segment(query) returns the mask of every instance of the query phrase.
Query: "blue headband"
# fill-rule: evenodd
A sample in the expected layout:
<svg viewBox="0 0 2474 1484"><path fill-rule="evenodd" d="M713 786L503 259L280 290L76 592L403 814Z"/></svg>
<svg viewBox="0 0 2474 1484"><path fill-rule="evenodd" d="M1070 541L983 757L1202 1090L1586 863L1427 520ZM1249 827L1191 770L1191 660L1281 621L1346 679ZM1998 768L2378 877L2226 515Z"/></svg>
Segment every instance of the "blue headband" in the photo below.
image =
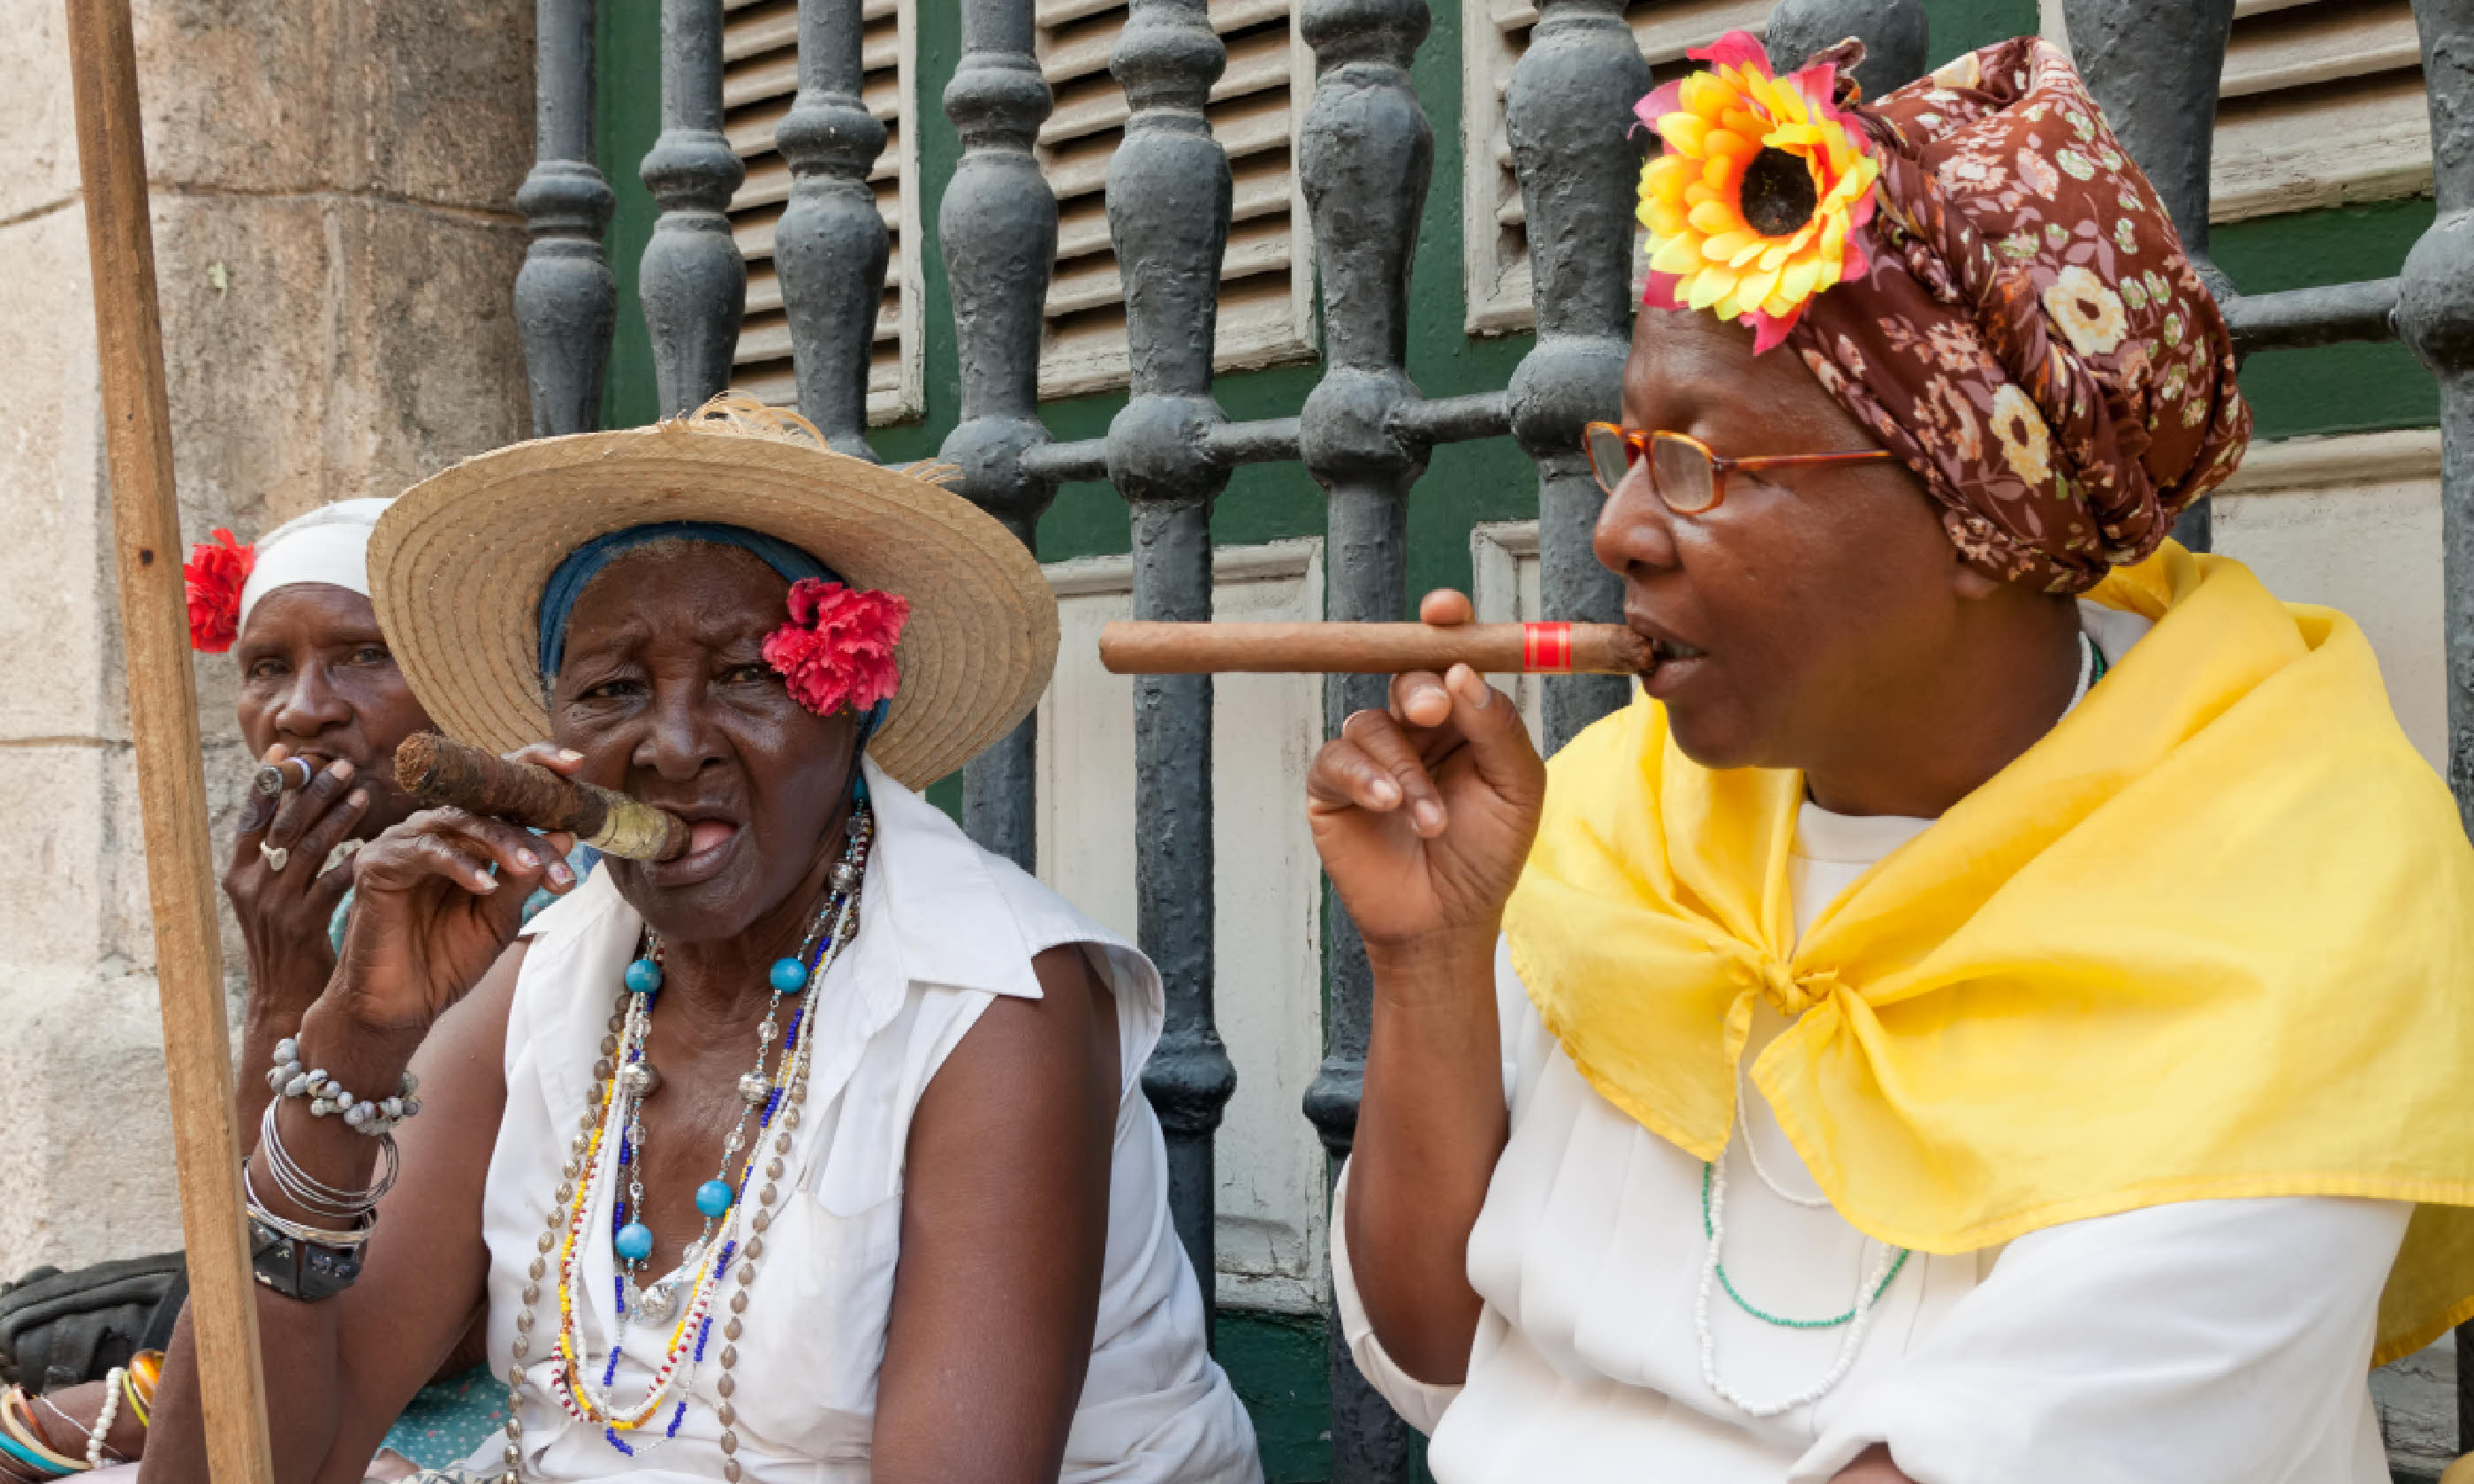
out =
<svg viewBox="0 0 2474 1484"><path fill-rule="evenodd" d="M563 659L565 631L573 607L591 581L618 556L659 540L673 539L700 542L751 551L790 584L808 578L838 583L840 577L814 556L781 539L743 527L697 521L668 521L638 525L600 536L572 551L549 575L539 605L538 665L546 682L553 680Z"/></svg>
<svg viewBox="0 0 2474 1484"><path fill-rule="evenodd" d="M830 583L841 583L839 575L813 555L782 539L740 526L700 521L669 521L643 524L605 534L573 550L552 572L546 582L538 609L538 663L546 684L553 680L563 659L565 633L572 609L592 580L618 557L664 539L693 541L750 551L789 583L812 578ZM861 721L862 745L882 722L889 703L880 703Z"/></svg>

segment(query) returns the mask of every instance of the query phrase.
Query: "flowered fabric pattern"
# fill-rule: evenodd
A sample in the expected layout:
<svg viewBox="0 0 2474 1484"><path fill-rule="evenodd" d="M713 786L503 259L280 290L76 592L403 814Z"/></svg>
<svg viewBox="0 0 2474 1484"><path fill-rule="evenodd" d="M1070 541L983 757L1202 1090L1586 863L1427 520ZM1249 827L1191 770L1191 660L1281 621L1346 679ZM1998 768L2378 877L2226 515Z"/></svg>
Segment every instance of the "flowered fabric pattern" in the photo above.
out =
<svg viewBox="0 0 2474 1484"><path fill-rule="evenodd" d="M2230 335L2147 180L2123 154L2071 62L2046 41L2026 36L1979 50L1875 103L1841 109L1863 126L1881 173L1865 273L1814 299L1786 340L1829 391L1924 480L1963 557L1982 571L2057 592L2077 592L2157 549L2182 510L2233 472L2249 439L2250 415L2236 387Z"/></svg>
<svg viewBox="0 0 2474 1484"><path fill-rule="evenodd" d="M1635 110L1665 146L1641 173L1637 217L1648 230L1651 258L1643 300L1657 307L1707 309L1756 328L1758 352L1782 343L1813 295L1867 271L1861 231L1874 210L1872 188L1880 171L1834 102L1837 86L1835 57L1828 53L1788 77L1775 77L1758 40L1736 31L1688 55L1710 64L1651 93Z"/></svg>

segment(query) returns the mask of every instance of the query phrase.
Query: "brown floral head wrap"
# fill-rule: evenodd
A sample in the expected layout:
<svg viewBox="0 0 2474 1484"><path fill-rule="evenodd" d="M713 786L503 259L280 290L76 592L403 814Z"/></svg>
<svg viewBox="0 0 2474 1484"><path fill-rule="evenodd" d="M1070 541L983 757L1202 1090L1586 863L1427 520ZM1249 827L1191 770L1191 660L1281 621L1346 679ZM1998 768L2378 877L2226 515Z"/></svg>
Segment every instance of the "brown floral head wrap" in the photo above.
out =
<svg viewBox="0 0 2474 1484"><path fill-rule="evenodd" d="M2233 471L2249 438L2249 412L2237 391L2230 335L2147 180L2123 154L2071 62L2048 42L2025 36L1974 52L1873 104L1856 103L1843 74L1857 52L1845 42L1795 76L1835 86L1829 121L1843 120L1880 172L1869 222L1856 221L1841 272L1833 260L1800 304L1773 297L1763 341L1782 335L1830 392L1923 479L1962 556L1984 572L2060 593L2088 589L2111 567L2144 559L2168 537L2176 515ZM1749 251L1721 261L1729 228L1758 222L1758 160L1725 203L1740 220L1703 204L1701 161L1690 160L1688 195L1671 197L1689 224L1653 199L1661 160L1643 175L1643 218L1658 248L1662 221L1688 238L1708 225L1699 265L1748 270L1732 297L1717 296L1673 245L1652 267L1649 300L1752 313L1772 280L1752 276L1767 260ZM1641 108L1667 139L1668 156L1704 154L1702 136L1651 116L1665 90ZM1747 80L1751 111L1730 122L1723 102L1704 102L1703 112L1722 115L1706 148L1714 156L1725 132L1768 112ZM1763 160L1824 132L1788 125L1753 137ZM1816 182L1838 178L1817 148L1810 158Z"/></svg>

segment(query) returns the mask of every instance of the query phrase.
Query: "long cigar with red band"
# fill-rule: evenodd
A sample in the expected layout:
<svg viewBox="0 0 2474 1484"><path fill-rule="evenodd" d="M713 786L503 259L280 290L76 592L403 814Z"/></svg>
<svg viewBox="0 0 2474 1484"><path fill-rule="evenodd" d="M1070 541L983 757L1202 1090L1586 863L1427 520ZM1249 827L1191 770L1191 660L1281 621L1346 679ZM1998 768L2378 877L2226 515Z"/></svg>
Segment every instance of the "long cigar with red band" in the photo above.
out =
<svg viewBox="0 0 2474 1484"><path fill-rule="evenodd" d="M674 859L689 849L690 825L675 815L618 793L567 778L536 764L511 762L492 753L432 733L417 733L404 739L396 753L397 779L405 792L426 803L458 807L539 830L570 833L607 854L654 861Z"/></svg>
<svg viewBox="0 0 2474 1484"><path fill-rule="evenodd" d="M1268 673L1390 674L1420 670L1442 671L1461 662L1484 674L1640 674L1654 663L1649 644L1631 630L1615 625L1555 622L1434 626L1420 623L1311 622L1263 623L1118 621L1104 625L1098 644L1104 668L1118 674Z"/></svg>

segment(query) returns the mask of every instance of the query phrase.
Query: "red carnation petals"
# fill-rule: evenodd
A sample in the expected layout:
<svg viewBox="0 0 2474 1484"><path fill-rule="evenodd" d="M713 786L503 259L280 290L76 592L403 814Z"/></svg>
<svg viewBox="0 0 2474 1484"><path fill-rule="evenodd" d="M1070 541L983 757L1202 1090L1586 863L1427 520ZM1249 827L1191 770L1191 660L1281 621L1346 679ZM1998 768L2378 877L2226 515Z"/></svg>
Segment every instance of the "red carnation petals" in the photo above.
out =
<svg viewBox="0 0 2474 1484"><path fill-rule="evenodd" d="M194 545L183 567L189 632L194 650L217 655L228 651L237 636L243 589L255 566L255 547L238 543L230 529L213 529L211 541Z"/></svg>
<svg viewBox="0 0 2474 1484"><path fill-rule="evenodd" d="M815 715L827 716L845 706L861 713L894 695L899 681L893 652L910 612L910 604L901 596L881 591L858 589L815 579L801 579L788 593L789 621L770 634L762 647L763 658L783 676L793 699Z"/></svg>

